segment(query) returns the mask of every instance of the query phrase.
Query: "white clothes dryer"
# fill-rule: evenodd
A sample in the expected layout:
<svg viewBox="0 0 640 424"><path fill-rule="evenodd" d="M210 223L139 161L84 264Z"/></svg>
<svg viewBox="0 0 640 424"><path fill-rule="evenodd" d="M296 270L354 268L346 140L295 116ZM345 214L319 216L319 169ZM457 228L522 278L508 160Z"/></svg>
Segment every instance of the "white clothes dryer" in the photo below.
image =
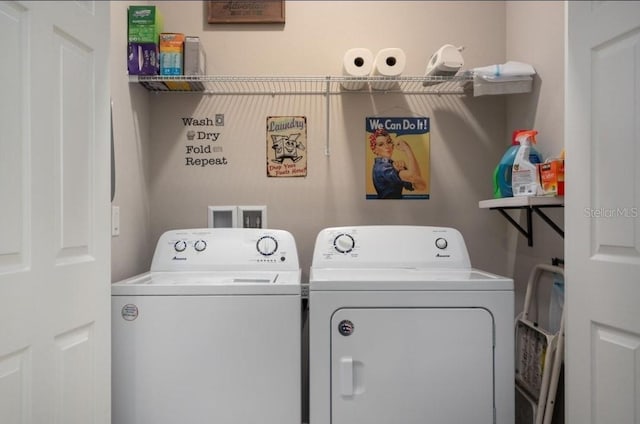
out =
<svg viewBox="0 0 640 424"><path fill-rule="evenodd" d="M471 268L468 253L462 236L457 230L449 228L409 226L361 226L323 229L317 236L310 273L309 316L310 341L310 424L425 424L514 424L514 307L513 280Z"/></svg>
<svg viewBox="0 0 640 424"><path fill-rule="evenodd" d="M159 238L149 272L112 285L112 415L114 424L224 423L245 424L300 424L301 402L300 268L294 238L289 232L279 230L225 228L176 230L166 232Z"/></svg>

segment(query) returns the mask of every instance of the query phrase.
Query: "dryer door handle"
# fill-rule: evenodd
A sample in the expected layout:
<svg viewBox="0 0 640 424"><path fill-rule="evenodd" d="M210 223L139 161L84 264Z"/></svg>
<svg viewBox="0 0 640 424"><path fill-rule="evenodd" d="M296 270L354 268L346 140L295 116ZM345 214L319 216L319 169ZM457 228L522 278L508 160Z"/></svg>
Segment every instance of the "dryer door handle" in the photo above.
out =
<svg viewBox="0 0 640 424"><path fill-rule="evenodd" d="M339 362L340 384L340 394L343 396L350 397L354 395L354 386L353 363L353 357L342 357Z"/></svg>

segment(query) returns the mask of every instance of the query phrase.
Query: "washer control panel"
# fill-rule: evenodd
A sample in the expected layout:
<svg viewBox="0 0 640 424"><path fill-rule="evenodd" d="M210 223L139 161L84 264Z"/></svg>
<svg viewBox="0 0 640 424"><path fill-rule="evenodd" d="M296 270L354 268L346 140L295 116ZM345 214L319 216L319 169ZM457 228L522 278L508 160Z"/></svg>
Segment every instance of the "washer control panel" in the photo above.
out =
<svg viewBox="0 0 640 424"><path fill-rule="evenodd" d="M193 245L196 252L202 252L206 249L207 245L207 243L205 240L199 239L201 240L196 240Z"/></svg>
<svg viewBox="0 0 640 424"><path fill-rule="evenodd" d="M165 232L158 240L151 267L151 271L199 270L203 271L248 269L259 270L293 270L300 269L295 241L289 232L280 230L233 228L207 228L203 229L173 230Z"/></svg>
<svg viewBox="0 0 640 424"><path fill-rule="evenodd" d="M203 252L207 248L207 244L206 240L200 239L195 240L185 239L179 239L173 243L173 248L176 253L183 253L188 254L187 248L192 248L196 252Z"/></svg>
<svg viewBox="0 0 640 424"><path fill-rule="evenodd" d="M257 240L256 247L258 252L262 255L267 257L275 254L278 250L278 242L276 238L271 235L264 235Z"/></svg>
<svg viewBox="0 0 640 424"><path fill-rule="evenodd" d="M179 240L174 243L174 248L176 252L183 252L186 250L187 246L187 241L185 240Z"/></svg>
<svg viewBox="0 0 640 424"><path fill-rule="evenodd" d="M442 250L446 250L446 249L448 246L448 242L446 238L440 237L435 240L435 245L438 249Z"/></svg>
<svg viewBox="0 0 640 424"><path fill-rule="evenodd" d="M341 233L334 238L333 245L336 251L340 253L349 253L353 251L355 247L355 240L351 234L347 233Z"/></svg>
<svg viewBox="0 0 640 424"><path fill-rule="evenodd" d="M468 253L462 235L455 229L444 227L410 226L358 226L354 227L337 227L324 229L318 235L315 246L312 267L321 267L388 268L393 267L427 268L431 267L446 268L470 268Z"/></svg>

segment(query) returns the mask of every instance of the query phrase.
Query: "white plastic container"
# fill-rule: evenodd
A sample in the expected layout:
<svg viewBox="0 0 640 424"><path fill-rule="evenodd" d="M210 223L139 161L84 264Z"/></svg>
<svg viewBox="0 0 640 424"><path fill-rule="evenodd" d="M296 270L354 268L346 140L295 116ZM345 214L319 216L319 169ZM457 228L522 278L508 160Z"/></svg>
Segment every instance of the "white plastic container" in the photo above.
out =
<svg viewBox="0 0 640 424"><path fill-rule="evenodd" d="M461 52L465 47L456 47L450 44L445 44L432 55L429 59L425 73L425 76L454 76L464 64L464 60Z"/></svg>

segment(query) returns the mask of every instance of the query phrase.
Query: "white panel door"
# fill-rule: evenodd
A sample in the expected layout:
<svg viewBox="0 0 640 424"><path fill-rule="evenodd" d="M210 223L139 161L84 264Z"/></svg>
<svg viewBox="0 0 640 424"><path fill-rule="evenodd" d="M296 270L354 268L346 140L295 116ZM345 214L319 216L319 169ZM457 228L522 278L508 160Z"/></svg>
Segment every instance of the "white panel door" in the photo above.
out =
<svg viewBox="0 0 640 424"><path fill-rule="evenodd" d="M463 423L494 424L494 325L491 313L484 309L473 308L346 308L335 312L331 320L331 424L387 424L391 423L414 424L458 424Z"/></svg>
<svg viewBox="0 0 640 424"><path fill-rule="evenodd" d="M105 2L0 2L0 38L3 44L3 56L0 77L3 92L0 96L0 327L0 422L4 424L48 423L65 424L110 423L110 289L109 186L109 89L107 69L109 30L109 4Z"/></svg>
<svg viewBox="0 0 640 424"><path fill-rule="evenodd" d="M566 231L567 326L566 369L567 423L572 424L640 424L640 206L640 38L640 2L594 2L568 2L567 16L566 137L567 162Z"/></svg>

